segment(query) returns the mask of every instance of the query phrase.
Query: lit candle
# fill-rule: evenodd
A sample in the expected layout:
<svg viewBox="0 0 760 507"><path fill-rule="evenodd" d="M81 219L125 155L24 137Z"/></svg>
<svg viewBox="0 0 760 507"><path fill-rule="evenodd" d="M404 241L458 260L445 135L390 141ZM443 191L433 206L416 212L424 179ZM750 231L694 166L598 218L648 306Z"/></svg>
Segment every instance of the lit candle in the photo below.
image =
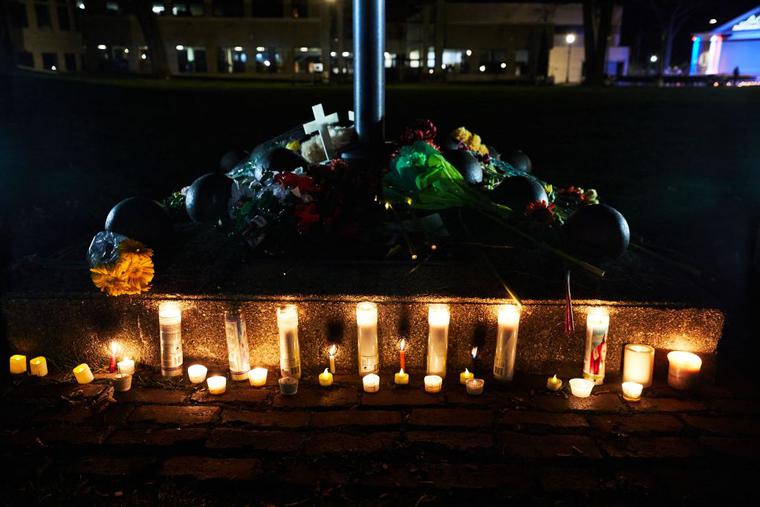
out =
<svg viewBox="0 0 760 507"><path fill-rule="evenodd" d="M517 305L509 304L499 305L498 314L498 328L493 373L495 379L503 382L513 380L516 353L516 349L520 316L520 311Z"/></svg>
<svg viewBox="0 0 760 507"><path fill-rule="evenodd" d="M119 392L125 392L131 390L132 379L132 375L119 373L114 376L113 382L114 384L114 389Z"/></svg>
<svg viewBox="0 0 760 507"><path fill-rule="evenodd" d="M700 357L693 353L680 351L669 352L667 356L669 362L668 379L668 384L675 389L686 390L695 387L701 369L702 361Z"/></svg>
<svg viewBox="0 0 760 507"><path fill-rule="evenodd" d="M476 346L471 349L471 370L473 374L477 373L478 369L478 358L477 360L478 352L478 347Z"/></svg>
<svg viewBox="0 0 760 507"><path fill-rule="evenodd" d="M400 366L400 370L404 370L406 367L405 362L405 358L406 340L402 339L399 344L400 358L399 356Z"/></svg>
<svg viewBox="0 0 760 507"><path fill-rule="evenodd" d="M427 374L445 377L446 372L448 334L450 315L448 306L443 304L430 304L428 318L429 326L428 349L427 360Z"/></svg>
<svg viewBox="0 0 760 507"><path fill-rule="evenodd" d="M182 311L180 305L176 302L168 301L162 302L159 306L160 344L161 370L163 376L167 377L182 376L183 355L181 329Z"/></svg>
<svg viewBox="0 0 760 507"><path fill-rule="evenodd" d="M297 394L298 388L298 379L294 377L283 377L278 380L281 394L289 396Z"/></svg>
<svg viewBox="0 0 760 507"><path fill-rule="evenodd" d="M281 376L286 377L294 377L299 380L301 376L300 359L300 350L298 334L298 318L297 307L291 303L286 305L282 305L277 308L277 319L279 335Z"/></svg>
<svg viewBox="0 0 760 507"><path fill-rule="evenodd" d="M30 360L30 369L31 375L36 376L43 377L48 374L48 369L47 365L46 358L42 356L39 356Z"/></svg>
<svg viewBox="0 0 760 507"><path fill-rule="evenodd" d="M369 393L374 393L379 391L380 385L380 377L376 374L366 374L362 379L364 392Z"/></svg>
<svg viewBox="0 0 760 507"><path fill-rule="evenodd" d="M87 384L93 381L94 377L89 367L85 362L72 369L78 384Z"/></svg>
<svg viewBox="0 0 760 507"><path fill-rule="evenodd" d="M208 371L206 367L199 364L195 364L188 367L187 372L190 381L194 384L199 384L203 382L206 378L207 372Z"/></svg>
<svg viewBox="0 0 760 507"><path fill-rule="evenodd" d="M431 393L439 393L442 388L442 384L443 380L441 376L437 375L428 375L424 377L424 387L426 392Z"/></svg>
<svg viewBox="0 0 760 507"><path fill-rule="evenodd" d="M587 326L583 374L584 378L591 380L598 385L602 384L604 379L607 347L607 339L609 324L609 315L605 308L598 307L593 309L588 313L587 320Z"/></svg>
<svg viewBox="0 0 760 507"><path fill-rule="evenodd" d="M327 387L331 386L333 383L333 375L328 368L325 368L324 372L320 374L318 379L320 386Z"/></svg>
<svg viewBox="0 0 760 507"><path fill-rule="evenodd" d="M249 348L244 317L240 309L225 311L225 330L231 379L237 381L243 381L247 379L250 370L249 353Z"/></svg>
<svg viewBox="0 0 760 507"><path fill-rule="evenodd" d="M559 391L563 385L563 381L557 377L556 373L553 377L548 378L546 384L547 389L551 391Z"/></svg>
<svg viewBox="0 0 760 507"><path fill-rule="evenodd" d="M133 359L126 357L121 361L117 363L119 373L127 375L134 375L135 371L135 362Z"/></svg>
<svg viewBox="0 0 760 507"><path fill-rule="evenodd" d="M460 373L460 384L465 385L466 385L467 381L474 378L474 373L470 372L466 367L465 371Z"/></svg>
<svg viewBox="0 0 760 507"><path fill-rule="evenodd" d="M655 349L651 346L639 344L627 344L624 349L623 372L623 382L636 382L641 384L645 387L650 387L652 383L654 361Z"/></svg>
<svg viewBox="0 0 760 507"><path fill-rule="evenodd" d="M569 381L572 394L577 397L581 398L585 398L589 397L595 384L593 381L587 379L581 378L574 378Z"/></svg>
<svg viewBox="0 0 760 507"><path fill-rule="evenodd" d="M10 356L10 374L24 374L27 370L26 355L16 355Z"/></svg>
<svg viewBox="0 0 760 507"><path fill-rule="evenodd" d="M622 385L623 398L628 401L640 401L643 388L643 386L641 383L629 381L627 382L623 382Z"/></svg>
<svg viewBox="0 0 760 507"><path fill-rule="evenodd" d="M113 341L110 345L110 351L109 372L112 373L116 372L117 368L117 354L119 350L119 346L117 342Z"/></svg>
<svg viewBox="0 0 760 507"><path fill-rule="evenodd" d="M249 371L248 376L250 385L256 387L261 387L265 385L267 380L268 372L267 368L260 367L256 367Z"/></svg>
<svg viewBox="0 0 760 507"><path fill-rule="evenodd" d="M337 350L337 346L333 343L328 350L329 368L330 371L333 375L336 371L335 357Z"/></svg>
<svg viewBox="0 0 760 507"><path fill-rule="evenodd" d="M409 374L405 372L403 368L401 368L394 376L394 383L398 385L408 385L409 383Z"/></svg>
<svg viewBox="0 0 760 507"><path fill-rule="evenodd" d="M376 304L372 302L361 302L357 304L356 314L358 345L359 375L365 375L371 373L377 373L379 369L378 334L377 329L378 313Z"/></svg>
<svg viewBox="0 0 760 507"><path fill-rule="evenodd" d="M482 395L484 389L484 385L485 381L482 379L476 378L472 378L467 381L466 386L466 391L468 395L477 396Z"/></svg>
<svg viewBox="0 0 760 507"><path fill-rule="evenodd" d="M209 393L213 395L220 395L225 393L226 389L226 376L215 375L217 376L212 376L207 379L207 384Z"/></svg>

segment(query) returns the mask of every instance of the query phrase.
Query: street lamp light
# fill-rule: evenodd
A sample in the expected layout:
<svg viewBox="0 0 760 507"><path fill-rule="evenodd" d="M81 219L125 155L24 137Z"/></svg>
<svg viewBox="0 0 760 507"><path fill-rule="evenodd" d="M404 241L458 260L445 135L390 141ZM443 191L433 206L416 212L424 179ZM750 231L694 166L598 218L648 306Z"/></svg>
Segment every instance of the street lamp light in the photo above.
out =
<svg viewBox="0 0 760 507"><path fill-rule="evenodd" d="M569 83L570 73L571 48L576 39L576 35L573 33L569 33L564 37L568 47L567 56L566 79L566 83Z"/></svg>
<svg viewBox="0 0 760 507"><path fill-rule="evenodd" d="M716 24L717 23L717 19L716 18L712 18L709 20L709 24L712 25Z"/></svg>
<svg viewBox="0 0 760 507"><path fill-rule="evenodd" d="M649 59L650 62L652 63L656 63L658 60L658 56L656 55L651 55Z"/></svg>

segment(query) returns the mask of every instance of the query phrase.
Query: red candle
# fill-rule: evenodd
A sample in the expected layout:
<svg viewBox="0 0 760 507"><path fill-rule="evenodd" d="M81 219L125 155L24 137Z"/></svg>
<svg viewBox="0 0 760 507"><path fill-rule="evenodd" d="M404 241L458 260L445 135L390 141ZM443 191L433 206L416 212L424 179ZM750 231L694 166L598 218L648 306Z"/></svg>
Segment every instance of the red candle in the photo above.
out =
<svg viewBox="0 0 760 507"><path fill-rule="evenodd" d="M406 369L405 360L405 350L406 344L405 339L402 339L400 343L400 369L404 370Z"/></svg>
<svg viewBox="0 0 760 507"><path fill-rule="evenodd" d="M111 342L111 352L109 368L109 372L114 373L117 369L117 364L116 355L119 349L119 345L115 342Z"/></svg>

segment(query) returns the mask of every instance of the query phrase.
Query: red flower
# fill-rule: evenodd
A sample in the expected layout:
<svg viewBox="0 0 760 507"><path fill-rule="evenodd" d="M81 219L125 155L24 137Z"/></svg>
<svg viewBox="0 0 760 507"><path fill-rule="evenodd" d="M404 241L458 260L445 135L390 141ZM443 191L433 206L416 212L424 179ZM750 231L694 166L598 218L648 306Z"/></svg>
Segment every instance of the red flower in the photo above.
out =
<svg viewBox="0 0 760 507"><path fill-rule="evenodd" d="M312 202L307 204L299 204L295 206L294 214L298 219L298 227L300 232L305 232L320 220L316 203Z"/></svg>
<svg viewBox="0 0 760 507"><path fill-rule="evenodd" d="M291 172L285 172L277 175L275 179L277 182L286 188L297 188L301 193L306 192L315 192L317 189L311 177L295 174Z"/></svg>
<svg viewBox="0 0 760 507"><path fill-rule="evenodd" d="M540 223L548 225L554 222L555 218L555 204L549 204L544 200L531 202L527 205L525 211L525 216Z"/></svg>
<svg viewBox="0 0 760 507"><path fill-rule="evenodd" d="M561 188L558 190L558 194L568 196L574 196L580 198L583 196L583 189L572 185L565 188Z"/></svg>
<svg viewBox="0 0 760 507"><path fill-rule="evenodd" d="M425 141L435 147L433 140L437 134L437 129L431 120L417 120L414 125L410 127L406 127L401 136L400 140L401 144L411 144L417 141Z"/></svg>

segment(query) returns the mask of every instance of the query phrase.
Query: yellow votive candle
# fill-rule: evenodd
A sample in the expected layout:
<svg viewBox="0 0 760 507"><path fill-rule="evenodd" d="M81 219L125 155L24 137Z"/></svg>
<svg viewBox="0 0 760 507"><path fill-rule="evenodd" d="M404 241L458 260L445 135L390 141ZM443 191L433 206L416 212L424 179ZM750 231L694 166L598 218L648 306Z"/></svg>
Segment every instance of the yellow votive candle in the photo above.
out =
<svg viewBox="0 0 760 507"><path fill-rule="evenodd" d="M370 393L374 393L379 391L380 379L378 375L374 374L369 374L362 377L362 379L364 392Z"/></svg>
<svg viewBox="0 0 760 507"><path fill-rule="evenodd" d="M474 378L474 373L470 372L466 367L465 371L460 373L460 384L465 385L466 385L467 381Z"/></svg>
<svg viewBox="0 0 760 507"><path fill-rule="evenodd" d="M425 391L429 393L439 393L442 388L442 384L443 380L441 376L435 375L428 375L424 377L424 383Z"/></svg>
<svg viewBox="0 0 760 507"><path fill-rule="evenodd" d="M669 352L667 356L669 362L668 383L671 387L681 390L685 390L693 388L697 382L701 368L702 362L701 358L695 354L689 352L679 351Z"/></svg>
<svg viewBox="0 0 760 507"><path fill-rule="evenodd" d="M623 398L628 401L640 401L643 388L643 386L641 383L628 381L630 382L623 382L622 384Z"/></svg>
<svg viewBox="0 0 760 507"><path fill-rule="evenodd" d="M256 367L248 372L248 376L250 385L256 387L261 387L265 385L267 380L268 372L267 368L260 367Z"/></svg>
<svg viewBox="0 0 760 507"><path fill-rule="evenodd" d="M187 372L190 381L194 384L199 384L203 382L206 378L207 372L208 371L206 367L199 364L195 364L188 367Z"/></svg>
<svg viewBox="0 0 760 507"><path fill-rule="evenodd" d="M655 349L649 345L637 344L627 344L624 349L623 372L623 382L635 382L643 385L643 387L650 387L652 383Z"/></svg>
<svg viewBox="0 0 760 507"><path fill-rule="evenodd" d="M22 374L27 371L26 356L17 354L10 357L10 374Z"/></svg>
<svg viewBox="0 0 760 507"><path fill-rule="evenodd" d="M43 377L48 374L48 368L46 358L42 356L39 356L30 360L30 367L31 375L36 376Z"/></svg>
<svg viewBox="0 0 760 507"><path fill-rule="evenodd" d="M333 383L333 375L328 368L324 368L326 369L320 374L318 379L320 386L327 387L331 386Z"/></svg>
<svg viewBox="0 0 760 507"><path fill-rule="evenodd" d="M556 373L553 377L548 378L546 384L547 389L551 391L559 391L563 385L563 381L557 377Z"/></svg>
<svg viewBox="0 0 760 507"><path fill-rule="evenodd" d="M404 372L403 368L401 368L394 376L394 383L398 385L407 385L409 384L409 380L410 378L408 373Z"/></svg>
<svg viewBox="0 0 760 507"><path fill-rule="evenodd" d="M126 357L121 361L117 363L118 370L120 374L127 375L134 375L135 371L135 362L133 359Z"/></svg>
<svg viewBox="0 0 760 507"><path fill-rule="evenodd" d="M72 369L75 376L77 383L82 384L87 384L93 381L94 377L89 367L85 362Z"/></svg>
<svg viewBox="0 0 760 507"><path fill-rule="evenodd" d="M213 395L220 395L225 393L226 389L226 377L217 375L207 378L207 384L209 393Z"/></svg>

